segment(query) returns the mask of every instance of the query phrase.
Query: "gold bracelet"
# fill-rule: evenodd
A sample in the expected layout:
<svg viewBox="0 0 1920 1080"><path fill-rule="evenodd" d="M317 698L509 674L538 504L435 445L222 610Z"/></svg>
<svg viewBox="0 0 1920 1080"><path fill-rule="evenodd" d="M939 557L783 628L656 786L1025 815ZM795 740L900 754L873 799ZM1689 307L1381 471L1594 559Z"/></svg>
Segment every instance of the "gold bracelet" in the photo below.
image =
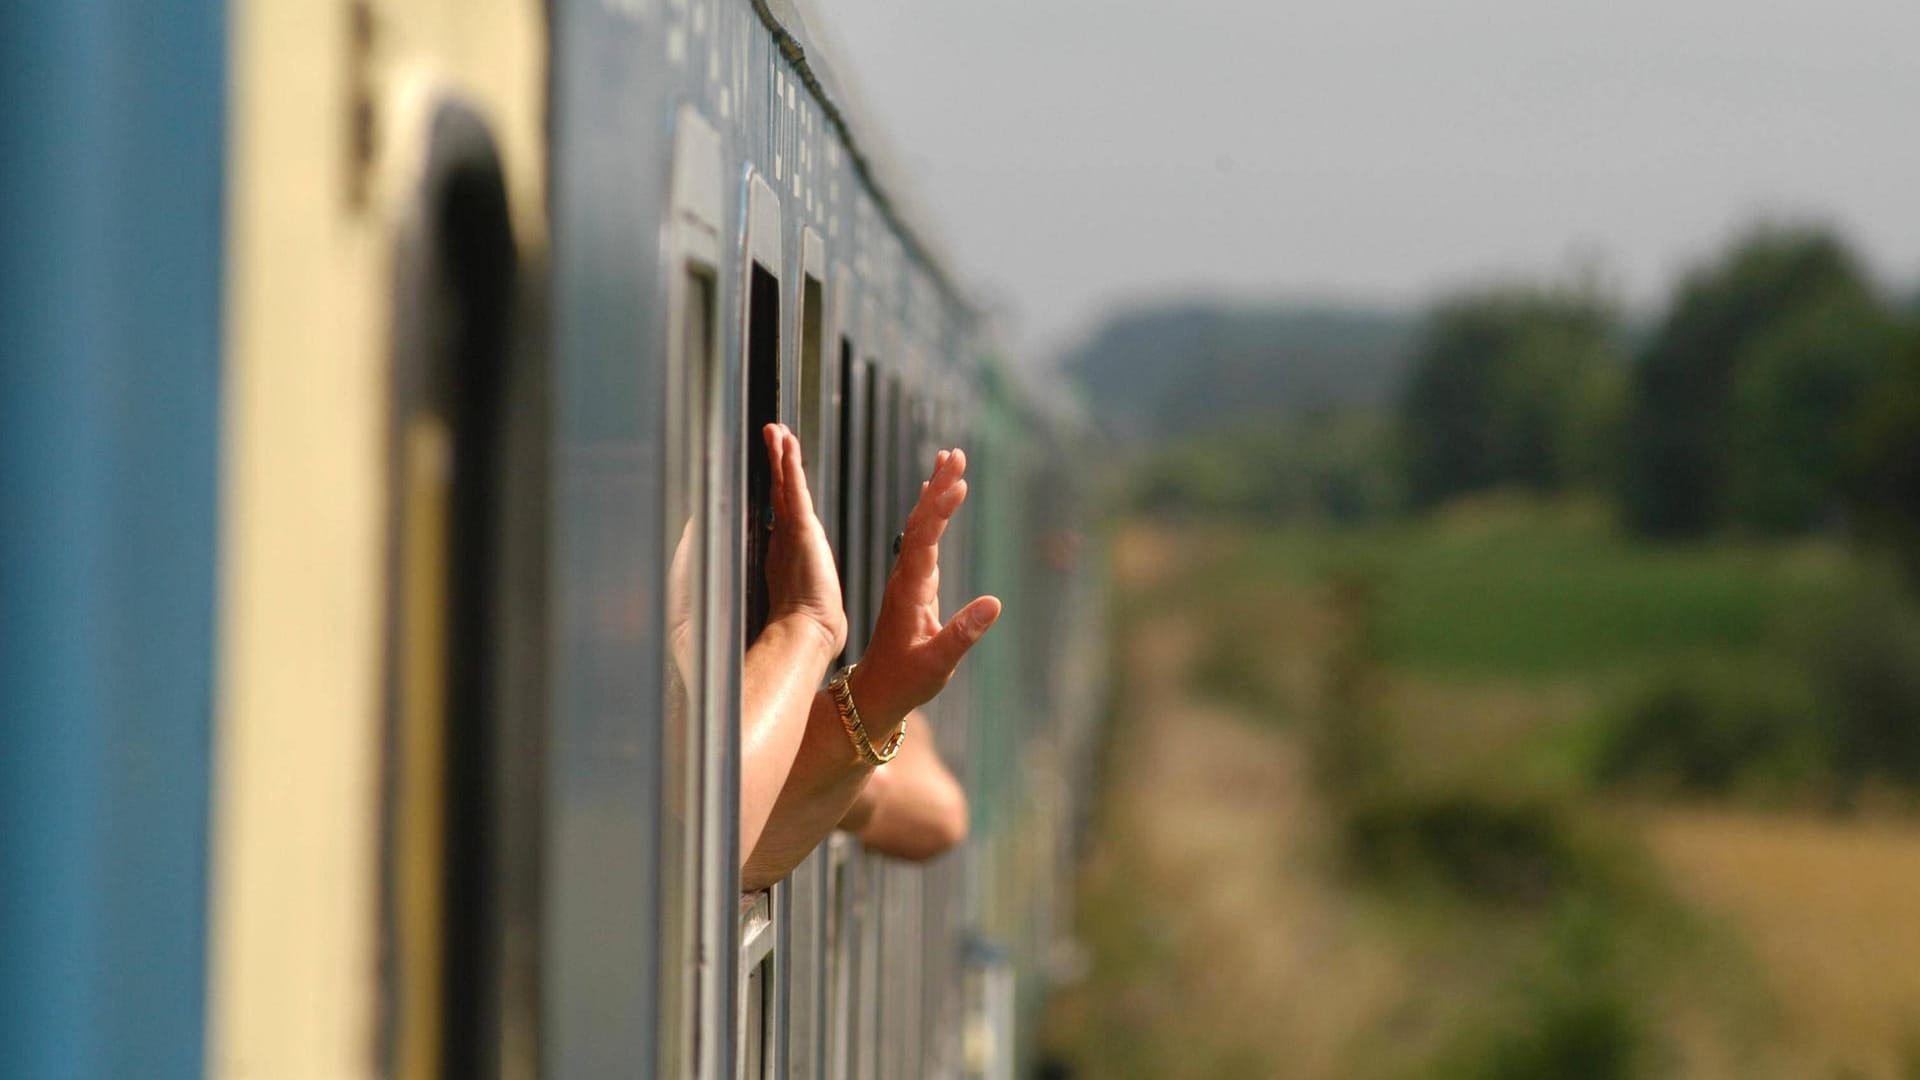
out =
<svg viewBox="0 0 1920 1080"><path fill-rule="evenodd" d="M874 766L885 764L896 756L906 734L906 725L904 720L899 729L889 737L883 746L876 748L870 739L851 692L849 681L858 664L844 667L827 685L827 689L856 752L856 760Z"/></svg>

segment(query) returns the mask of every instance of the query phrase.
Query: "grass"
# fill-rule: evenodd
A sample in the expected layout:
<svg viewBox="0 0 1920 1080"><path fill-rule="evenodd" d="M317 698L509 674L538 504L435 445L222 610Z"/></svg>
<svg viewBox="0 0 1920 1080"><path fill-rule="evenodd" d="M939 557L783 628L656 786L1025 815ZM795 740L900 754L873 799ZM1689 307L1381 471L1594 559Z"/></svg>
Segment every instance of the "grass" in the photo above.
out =
<svg viewBox="0 0 1920 1080"><path fill-rule="evenodd" d="M1402 671L1452 680L1535 680L1609 675L1684 653L1739 654L1763 647L1781 615L1831 592L1851 571L1842 553L1818 544L1788 547L1720 543L1678 548L1649 546L1621 539L1594 510L1577 505L1550 508L1494 503L1458 509L1442 519L1365 531L1287 530L1258 534L1200 574L1192 585L1204 602L1216 602L1246 588L1281 582L1311 583L1342 575L1370 579L1383 599L1379 628L1382 658Z"/></svg>
<svg viewBox="0 0 1920 1080"><path fill-rule="evenodd" d="M1122 673L1107 802L1081 888L1079 935L1093 960L1090 979L1056 998L1046 1044L1083 1077L1262 1076L1518 1080L1531 1077L1907 1077L1920 1027L1920 950L1902 913L1916 894L1900 839L1845 860L1862 826L1827 821L1808 839L1785 819L1730 812L1719 832L1589 785L1613 702L1663 670L1764 671L1803 613L1858 587L1864 573L1832 546L1725 543L1658 549L1621 540L1593 508L1490 501L1413 524L1359 531L1130 530L1119 542ZM1801 929L1796 912L1831 921L1824 936ZM1738 726L1706 732L1743 746L1752 733ZM1880 951L1881 973L1852 979ZM1835 901L1857 882L1865 899Z"/></svg>

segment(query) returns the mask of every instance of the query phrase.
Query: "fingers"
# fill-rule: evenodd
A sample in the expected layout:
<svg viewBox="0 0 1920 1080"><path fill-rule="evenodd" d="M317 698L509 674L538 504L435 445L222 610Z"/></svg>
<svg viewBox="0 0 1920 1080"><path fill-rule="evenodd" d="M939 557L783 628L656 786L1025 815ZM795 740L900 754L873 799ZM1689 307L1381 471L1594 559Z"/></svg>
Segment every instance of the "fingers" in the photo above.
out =
<svg viewBox="0 0 1920 1080"><path fill-rule="evenodd" d="M931 557L937 558L936 546L949 520L965 500L967 487L964 477L966 462L963 450L941 450L936 457L935 468L931 478L922 484L920 495L905 524L899 562L911 568L920 565L921 560ZM915 572L927 572L922 567Z"/></svg>
<svg viewBox="0 0 1920 1080"><path fill-rule="evenodd" d="M784 491L787 510L795 521L802 521L812 516L814 512L804 468L803 452L798 438L783 427L786 447L784 458Z"/></svg>
<svg viewBox="0 0 1920 1080"><path fill-rule="evenodd" d="M966 460L962 450L941 450L936 456L933 474L923 485L920 497L907 519L898 552L882 602L883 609L903 604L910 608L936 606L938 583L938 544L951 518L964 501L968 490L964 476Z"/></svg>
<svg viewBox="0 0 1920 1080"><path fill-rule="evenodd" d="M770 423L763 426L762 433L768 456L771 489L769 493L769 503L775 509L776 518L784 517L785 487L784 480L783 459L786 450L782 425Z"/></svg>
<svg viewBox="0 0 1920 1080"><path fill-rule="evenodd" d="M953 616L928 645L930 659L949 676L971 648L997 620L1002 610L1002 603L994 596L982 596L969 603Z"/></svg>
<svg viewBox="0 0 1920 1080"><path fill-rule="evenodd" d="M803 451L797 437L785 424L771 423L764 426L762 433L768 451L771 477L770 501L775 510L777 521L798 524L804 522L814 511L804 471Z"/></svg>

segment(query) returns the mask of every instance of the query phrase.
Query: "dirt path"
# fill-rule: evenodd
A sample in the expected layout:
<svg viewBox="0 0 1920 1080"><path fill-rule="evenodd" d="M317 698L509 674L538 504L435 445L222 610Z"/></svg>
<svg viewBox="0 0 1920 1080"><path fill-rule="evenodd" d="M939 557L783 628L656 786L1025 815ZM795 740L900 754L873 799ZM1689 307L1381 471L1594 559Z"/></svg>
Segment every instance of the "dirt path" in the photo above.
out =
<svg viewBox="0 0 1920 1080"><path fill-rule="evenodd" d="M1302 752L1291 735L1195 701L1182 683L1198 637L1187 622L1170 616L1142 625L1128 643L1133 707L1112 761L1113 815L1091 874L1096 889L1136 892L1140 933L1163 938L1162 967L1143 973L1122 999L1139 1023L1203 1023L1180 1041L1193 1051L1169 1062L1132 1062L1134 1075L1210 1077L1271 1075L1271 1062L1287 1062L1286 1076L1305 1078L1341 1077L1344 1050L1367 1022L1392 1001L1399 981L1394 957L1356 934L1345 908L1314 867L1320 824L1308 792Z"/></svg>

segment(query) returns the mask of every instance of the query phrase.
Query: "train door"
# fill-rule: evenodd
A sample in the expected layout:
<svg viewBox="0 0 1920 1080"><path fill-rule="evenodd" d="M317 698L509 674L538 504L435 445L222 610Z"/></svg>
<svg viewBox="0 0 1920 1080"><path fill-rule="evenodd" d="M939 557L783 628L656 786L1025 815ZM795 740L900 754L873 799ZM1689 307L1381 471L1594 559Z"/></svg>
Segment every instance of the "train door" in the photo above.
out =
<svg viewBox="0 0 1920 1080"><path fill-rule="evenodd" d="M530 338L514 339L518 267L500 163L485 123L469 108L446 101L432 115L419 202L398 246L390 427L389 564L380 940L382 963L381 1054L393 1076L408 1080L513 1074L532 1066L535 1010L530 945L535 934L539 787L538 661L542 647L541 560L544 427Z"/></svg>

